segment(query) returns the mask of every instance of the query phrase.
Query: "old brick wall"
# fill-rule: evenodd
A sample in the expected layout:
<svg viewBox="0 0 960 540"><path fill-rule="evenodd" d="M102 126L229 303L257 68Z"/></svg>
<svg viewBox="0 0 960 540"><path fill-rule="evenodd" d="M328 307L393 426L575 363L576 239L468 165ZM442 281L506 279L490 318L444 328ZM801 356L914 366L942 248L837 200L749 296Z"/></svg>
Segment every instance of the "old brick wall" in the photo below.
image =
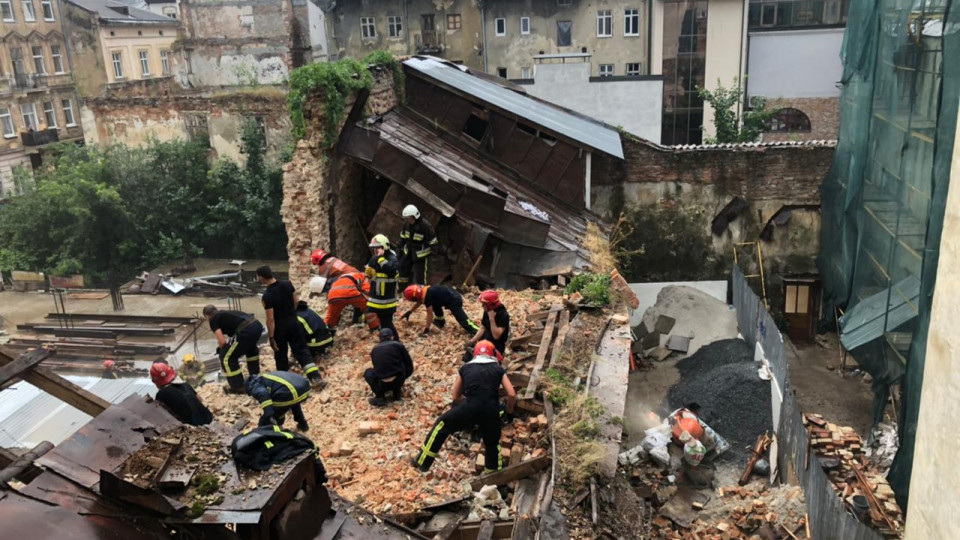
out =
<svg viewBox="0 0 960 540"><path fill-rule="evenodd" d="M809 132L789 133L776 133L768 132L763 134L763 142L798 141L834 140L838 138L839 123L839 98L835 97L825 98L781 98L768 102L768 107L772 109L785 108L794 108L800 110L810 118L811 129Z"/></svg>
<svg viewBox="0 0 960 540"><path fill-rule="evenodd" d="M356 265L363 265L368 253L367 240L359 220L360 197L359 166L323 146L323 99L316 94L308 98L304 112L308 122L306 137L298 143L292 160L284 166L284 199L280 211L287 230L290 280L300 288L307 283L311 274L310 253L317 248L331 250L339 257ZM367 101L367 109L370 114L382 114L396 105L392 74L385 70L373 68L374 86ZM352 107L357 96L347 98L347 113Z"/></svg>

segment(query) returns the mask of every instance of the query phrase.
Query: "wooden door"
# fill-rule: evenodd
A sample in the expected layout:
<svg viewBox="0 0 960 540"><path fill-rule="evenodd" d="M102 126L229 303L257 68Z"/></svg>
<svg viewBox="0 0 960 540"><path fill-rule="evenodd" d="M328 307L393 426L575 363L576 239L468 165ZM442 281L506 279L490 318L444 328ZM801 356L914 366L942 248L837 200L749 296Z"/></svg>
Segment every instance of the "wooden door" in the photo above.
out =
<svg viewBox="0 0 960 540"><path fill-rule="evenodd" d="M815 282L807 281L790 281L784 280L784 314L788 324L787 334L793 341L810 341L814 335L815 312L817 287Z"/></svg>

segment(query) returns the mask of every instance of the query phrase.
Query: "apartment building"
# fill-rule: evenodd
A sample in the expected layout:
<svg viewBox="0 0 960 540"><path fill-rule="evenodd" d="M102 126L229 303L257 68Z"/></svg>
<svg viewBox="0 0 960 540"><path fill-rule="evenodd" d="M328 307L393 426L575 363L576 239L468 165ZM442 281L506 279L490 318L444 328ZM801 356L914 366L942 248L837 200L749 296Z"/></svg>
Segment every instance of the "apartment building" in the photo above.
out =
<svg viewBox="0 0 960 540"><path fill-rule="evenodd" d="M29 169L40 165L44 148L59 141L83 140L79 119L78 106L71 79L71 68L61 25L60 5L54 0L0 0L0 27L3 37L0 46L0 130L3 138L0 147L0 196L15 193L18 189L13 180L15 168L22 167Z"/></svg>

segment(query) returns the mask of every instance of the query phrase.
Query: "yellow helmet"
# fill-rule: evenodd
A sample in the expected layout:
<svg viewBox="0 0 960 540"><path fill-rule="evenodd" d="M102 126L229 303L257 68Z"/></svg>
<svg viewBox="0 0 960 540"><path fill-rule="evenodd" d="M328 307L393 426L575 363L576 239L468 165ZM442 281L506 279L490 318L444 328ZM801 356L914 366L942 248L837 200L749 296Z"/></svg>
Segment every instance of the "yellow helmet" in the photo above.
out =
<svg viewBox="0 0 960 540"><path fill-rule="evenodd" d="M183 358L183 363L186 364L196 362L196 358L194 354L190 353L189 354L185 354Z"/></svg>
<svg viewBox="0 0 960 540"><path fill-rule="evenodd" d="M378 234L372 238L368 247L373 248L381 247L385 249L390 249L390 242L386 235L382 234Z"/></svg>

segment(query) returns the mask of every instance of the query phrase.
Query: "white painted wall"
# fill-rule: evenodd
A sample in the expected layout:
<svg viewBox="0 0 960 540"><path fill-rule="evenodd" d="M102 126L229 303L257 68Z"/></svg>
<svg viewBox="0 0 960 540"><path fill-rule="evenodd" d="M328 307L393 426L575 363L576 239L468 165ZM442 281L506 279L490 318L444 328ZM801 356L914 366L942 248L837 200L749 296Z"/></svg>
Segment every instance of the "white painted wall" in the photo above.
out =
<svg viewBox="0 0 960 540"><path fill-rule="evenodd" d="M531 95L614 126L622 126L627 132L659 144L661 132L663 86L662 80L632 80L597 82L589 82L591 63L584 62L564 64L543 64L535 66L534 83L523 87Z"/></svg>
<svg viewBox="0 0 960 540"><path fill-rule="evenodd" d="M329 55L325 24L325 13L319 6L312 1L306 1L307 8L310 39L312 50L313 61L328 61Z"/></svg>
<svg viewBox="0 0 960 540"><path fill-rule="evenodd" d="M784 98L806 98L839 97L841 92L837 85L841 79L843 69L840 57L844 28L789 31L754 32L749 35L749 55L747 91L750 96L761 95L769 99Z"/></svg>
<svg viewBox="0 0 960 540"><path fill-rule="evenodd" d="M741 78L745 61L747 0L710 0L708 8L706 60L704 86L710 90L716 90L718 78L724 87L731 87L735 78ZM713 122L713 108L706 102L704 108L704 138L715 137L716 131Z"/></svg>

